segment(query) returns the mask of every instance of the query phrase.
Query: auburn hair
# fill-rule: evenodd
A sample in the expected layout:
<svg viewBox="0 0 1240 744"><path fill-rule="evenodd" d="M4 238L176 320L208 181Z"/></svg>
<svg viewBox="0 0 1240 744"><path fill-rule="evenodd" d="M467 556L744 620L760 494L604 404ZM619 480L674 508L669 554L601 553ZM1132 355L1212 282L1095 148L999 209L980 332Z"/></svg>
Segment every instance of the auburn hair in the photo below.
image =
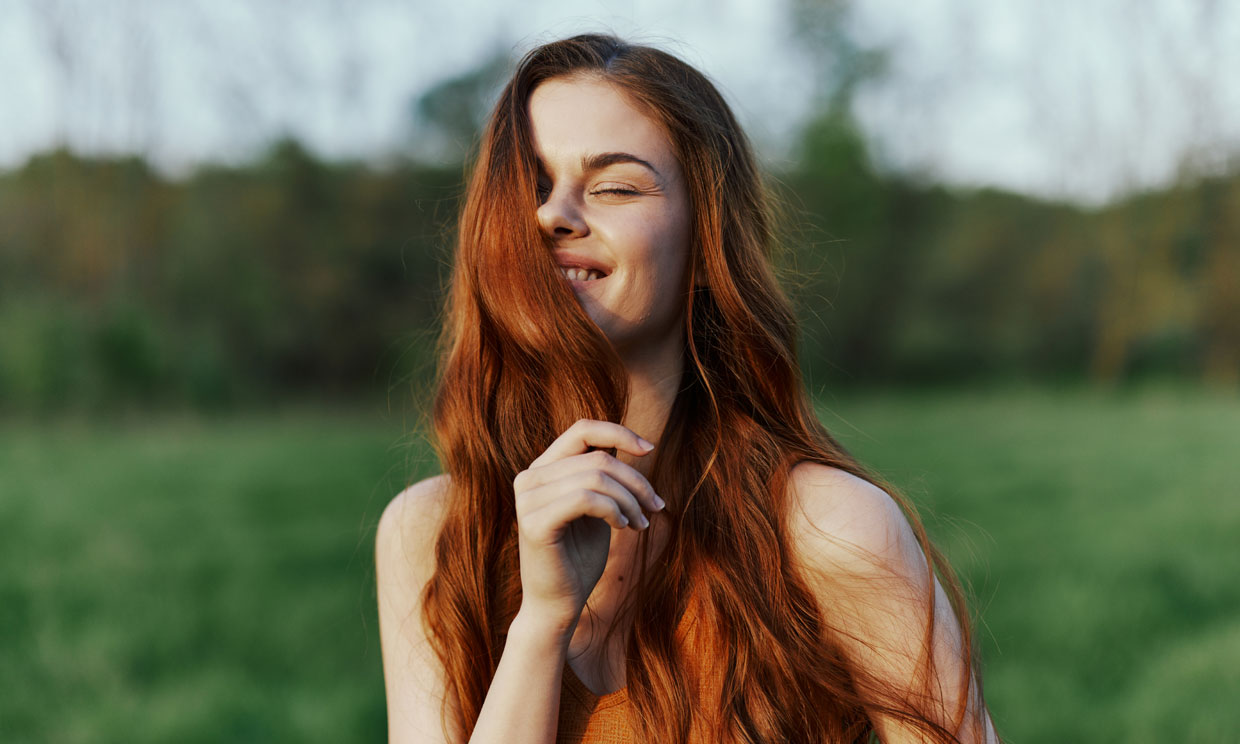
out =
<svg viewBox="0 0 1240 744"><path fill-rule="evenodd" d="M915 725L933 740L954 741L970 695L978 696L968 622L959 585L905 498L858 463L819 423L800 375L795 348L797 329L791 306L777 284L769 259L774 240L768 201L749 143L722 96L704 75L667 52L604 35L582 35L537 47L521 60L488 119L459 221L433 412L433 439L442 467L450 477L450 500L435 551L437 565L423 597L424 619L445 674L444 726L466 738L478 719L521 599L513 481L567 427L581 417L622 422L628 397L626 372L610 343L579 305L552 258L553 246L536 221L538 168L526 104L532 91L546 79L589 75L614 84L665 130L684 169L692 208L693 235L685 289L685 375L660 441L651 482L667 503L672 536L657 572L645 570L646 534L641 534L643 559L633 596L626 673L634 730L643 742L685 742L704 702L691 698L672 635L691 593L699 594L721 653L722 695L710 718L725 723L714 739L739 742L863 741L874 731L869 716L878 711ZM810 588L810 578L790 558L788 474L800 462L821 463L866 479L893 496L905 511L928 558L931 585L937 569L963 630L965 660L960 709L947 720L934 709L934 591L926 606L921 695L856 668L832 641L832 627Z"/></svg>

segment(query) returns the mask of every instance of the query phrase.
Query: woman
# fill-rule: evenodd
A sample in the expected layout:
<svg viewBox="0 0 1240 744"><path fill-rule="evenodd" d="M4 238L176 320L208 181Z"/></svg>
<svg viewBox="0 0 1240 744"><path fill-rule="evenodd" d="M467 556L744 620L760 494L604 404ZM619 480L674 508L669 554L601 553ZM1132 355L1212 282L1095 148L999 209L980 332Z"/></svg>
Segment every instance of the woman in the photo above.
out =
<svg viewBox="0 0 1240 744"><path fill-rule="evenodd" d="M428 742L683 741L790 742L849 741L994 741L978 685L959 590L916 520L821 427L800 380L794 350L795 322L767 263L772 231L751 149L725 102L702 74L662 51L588 34L542 46L523 59L490 117L462 213L445 329L446 344L433 416L437 449L446 473L408 488L385 510L376 539L380 617L391 740Z"/></svg>

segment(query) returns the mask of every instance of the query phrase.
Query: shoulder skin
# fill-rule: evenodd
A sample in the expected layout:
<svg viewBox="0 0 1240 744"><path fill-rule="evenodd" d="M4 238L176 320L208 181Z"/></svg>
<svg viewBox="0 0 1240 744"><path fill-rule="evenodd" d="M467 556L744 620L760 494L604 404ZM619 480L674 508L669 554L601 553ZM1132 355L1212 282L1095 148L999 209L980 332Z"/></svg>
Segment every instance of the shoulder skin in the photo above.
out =
<svg viewBox="0 0 1240 744"><path fill-rule="evenodd" d="M380 520L376 535L376 575L381 643L387 703L390 742L447 742L440 715L444 691L442 666L429 643L427 631L421 617L422 593L435 568L434 547L448 502L449 478L441 475L420 482L404 490L389 503Z"/></svg>
<svg viewBox="0 0 1240 744"><path fill-rule="evenodd" d="M835 642L857 667L893 689L919 697L928 689L935 692L922 708L922 712L956 733L962 742L996 742L997 738L966 663L961 627L938 579L932 573L910 522L894 499L879 487L843 471L819 464L803 463L794 468L789 479L791 501L790 528L795 556L816 596ZM924 737L907 724L876 712L873 720L883 742L921 742ZM926 680L922 672L926 657L926 630L932 625L933 680Z"/></svg>

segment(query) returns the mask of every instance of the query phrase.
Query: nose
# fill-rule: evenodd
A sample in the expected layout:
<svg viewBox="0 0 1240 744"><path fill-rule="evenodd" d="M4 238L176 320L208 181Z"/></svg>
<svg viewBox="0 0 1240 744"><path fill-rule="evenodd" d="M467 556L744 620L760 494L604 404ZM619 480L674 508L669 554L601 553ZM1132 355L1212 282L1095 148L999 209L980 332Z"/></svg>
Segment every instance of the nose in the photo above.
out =
<svg viewBox="0 0 1240 744"><path fill-rule="evenodd" d="M537 218L541 227L550 237L558 239L583 237L589 233L589 229L581 211L581 205L568 194L554 188L537 210Z"/></svg>

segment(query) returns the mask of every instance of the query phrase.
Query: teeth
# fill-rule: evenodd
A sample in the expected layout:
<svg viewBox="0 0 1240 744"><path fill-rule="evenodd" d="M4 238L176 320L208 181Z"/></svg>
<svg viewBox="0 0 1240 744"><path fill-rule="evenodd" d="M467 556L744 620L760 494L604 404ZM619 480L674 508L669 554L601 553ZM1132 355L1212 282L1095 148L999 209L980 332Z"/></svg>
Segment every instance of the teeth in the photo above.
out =
<svg viewBox="0 0 1240 744"><path fill-rule="evenodd" d="M598 279L602 277L602 273L597 270L589 270L581 268L560 268L566 279L577 281L590 281Z"/></svg>

